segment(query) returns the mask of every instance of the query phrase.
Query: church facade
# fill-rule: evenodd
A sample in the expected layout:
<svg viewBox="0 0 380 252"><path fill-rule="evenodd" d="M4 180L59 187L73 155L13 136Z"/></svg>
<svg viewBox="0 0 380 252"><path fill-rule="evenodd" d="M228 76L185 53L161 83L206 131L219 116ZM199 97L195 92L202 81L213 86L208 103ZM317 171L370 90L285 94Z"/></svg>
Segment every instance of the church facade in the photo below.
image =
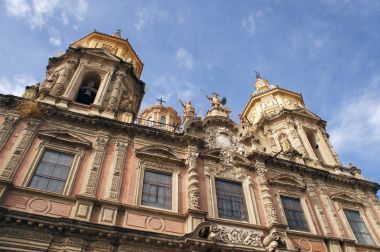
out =
<svg viewBox="0 0 380 252"><path fill-rule="evenodd" d="M145 83L139 79L144 66L129 42L118 33L108 35L95 31L70 45L65 54L49 59L45 79L39 84L26 87L23 97L0 94L0 251L136 251L140 252L163 251L215 252L220 251L272 251L357 252L380 251L380 204L376 195L379 185L362 177L361 170L351 164L347 167L343 166L330 143L325 121L306 108L301 94L271 84L257 73L254 92L236 124L229 117L230 111L216 92L209 96L210 108L204 117L198 115L190 101L182 102L183 115L179 116L175 110L160 103L140 111L140 106L144 95Z"/></svg>

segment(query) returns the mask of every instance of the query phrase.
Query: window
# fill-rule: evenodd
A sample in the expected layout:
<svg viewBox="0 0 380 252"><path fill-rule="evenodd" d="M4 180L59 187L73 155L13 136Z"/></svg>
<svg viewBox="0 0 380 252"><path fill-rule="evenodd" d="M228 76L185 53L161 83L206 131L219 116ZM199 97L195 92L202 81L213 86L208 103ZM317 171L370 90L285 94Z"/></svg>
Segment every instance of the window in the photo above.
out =
<svg viewBox="0 0 380 252"><path fill-rule="evenodd" d="M162 129L166 128L166 117L165 116L161 116L160 121L160 126L159 124L160 128L164 128Z"/></svg>
<svg viewBox="0 0 380 252"><path fill-rule="evenodd" d="M81 103L88 105L92 104L94 101L101 82L101 78L98 74L93 72L88 72L83 78L77 97L76 102Z"/></svg>
<svg viewBox="0 0 380 252"><path fill-rule="evenodd" d="M375 245L374 241L367 228L358 211L344 209L344 212L351 228L358 242L358 243L362 244L371 245Z"/></svg>
<svg viewBox="0 0 380 252"><path fill-rule="evenodd" d="M230 181L221 180L217 179L215 182L216 186L216 191L218 210L218 214L220 218L224 218L238 220L242 220L246 221L248 219L247 210L245 204L244 196L241 183L229 182Z"/></svg>
<svg viewBox="0 0 380 252"><path fill-rule="evenodd" d="M153 121L153 117L151 116L150 115L146 121L146 126L151 127L153 126L154 122Z"/></svg>
<svg viewBox="0 0 380 252"><path fill-rule="evenodd" d="M147 170L145 170L143 183L142 198L141 204L143 205L150 206L167 209L172 209L172 175L170 174L163 173Z"/></svg>
<svg viewBox="0 0 380 252"><path fill-rule="evenodd" d="M307 223L305 217L304 213L302 209L300 200L301 199L282 196L281 195L281 199L286 218L286 219L288 223L289 229L294 230L305 231L309 232L309 228Z"/></svg>
<svg viewBox="0 0 380 252"><path fill-rule="evenodd" d="M49 150L45 150L45 151L31 180L28 187L30 187L47 191L51 192L62 193L71 167L74 159L74 155L72 155L56 151Z"/></svg>

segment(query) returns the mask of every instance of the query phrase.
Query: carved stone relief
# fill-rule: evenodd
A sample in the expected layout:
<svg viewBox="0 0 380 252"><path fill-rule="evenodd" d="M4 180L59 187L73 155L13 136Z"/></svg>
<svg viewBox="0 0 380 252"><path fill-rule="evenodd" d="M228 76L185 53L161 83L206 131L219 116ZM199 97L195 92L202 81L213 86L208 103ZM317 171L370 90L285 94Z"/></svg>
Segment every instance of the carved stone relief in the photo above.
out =
<svg viewBox="0 0 380 252"><path fill-rule="evenodd" d="M213 240L218 241L229 244L233 244L246 246L253 247L262 247L263 245L261 241L264 235L262 231L247 229L243 228L224 225L219 225L213 224L210 228L210 233L208 238Z"/></svg>
<svg viewBox="0 0 380 252"><path fill-rule="evenodd" d="M187 182L187 190L188 208L191 209L199 209L200 207L199 196L199 187L197 167L197 158L199 154L195 146L189 146L187 150L187 155L186 164L188 165Z"/></svg>
<svg viewBox="0 0 380 252"><path fill-rule="evenodd" d="M18 117L13 115L5 115L4 121L0 129L0 150L1 150L3 146L4 146L12 132L15 126L18 119Z"/></svg>
<svg viewBox="0 0 380 252"><path fill-rule="evenodd" d="M100 173L100 171L102 167L103 161L107 146L108 141L108 137L104 136L98 136L96 139L95 153L92 164L89 177L88 180L85 190L85 194L91 196L95 196L96 189L98 182L98 177Z"/></svg>
<svg viewBox="0 0 380 252"><path fill-rule="evenodd" d="M69 58L66 63L66 65L59 75L59 76L55 84L52 88L51 94L55 96L59 96L63 94L67 85L68 82L78 64L78 59L74 58Z"/></svg>
<svg viewBox="0 0 380 252"><path fill-rule="evenodd" d="M115 155L116 153L116 159L112 176L112 180L110 189L109 196L108 198L112 200L118 200L120 191L120 185L123 174L125 159L126 153L127 151L128 143L123 142L118 140L116 143L116 150Z"/></svg>

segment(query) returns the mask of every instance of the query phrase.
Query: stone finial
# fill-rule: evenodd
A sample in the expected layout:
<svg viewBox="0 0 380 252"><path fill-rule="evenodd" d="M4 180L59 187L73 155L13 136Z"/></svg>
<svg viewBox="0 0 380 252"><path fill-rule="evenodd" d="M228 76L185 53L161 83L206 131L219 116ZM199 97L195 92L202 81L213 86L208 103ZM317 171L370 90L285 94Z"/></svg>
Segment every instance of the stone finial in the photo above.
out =
<svg viewBox="0 0 380 252"><path fill-rule="evenodd" d="M119 38L121 38L121 29L117 29L115 33L112 34L112 36Z"/></svg>

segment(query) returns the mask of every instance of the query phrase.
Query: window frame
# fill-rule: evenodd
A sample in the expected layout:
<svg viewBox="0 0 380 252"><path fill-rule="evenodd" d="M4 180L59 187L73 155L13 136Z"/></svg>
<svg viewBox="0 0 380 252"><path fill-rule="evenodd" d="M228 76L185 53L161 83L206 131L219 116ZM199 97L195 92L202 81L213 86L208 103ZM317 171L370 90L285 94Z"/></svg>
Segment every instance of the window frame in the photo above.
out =
<svg viewBox="0 0 380 252"><path fill-rule="evenodd" d="M163 206L162 207L160 206L148 205L150 204L143 203L144 188L145 184L146 173L148 172L156 174L169 176L170 184L170 190L173 191L173 177L172 179L173 174L171 173L164 172L150 169L149 168L144 170L143 179L142 189L141 200L141 205L149 207L171 210L173 201L172 199L173 195L171 193L170 198L170 208L167 208ZM153 183L148 183L151 184ZM152 182L151 180L150 182ZM162 187L164 187L163 185Z"/></svg>
<svg viewBox="0 0 380 252"><path fill-rule="evenodd" d="M277 188L276 190L277 196L277 200L278 204L281 209L281 214L283 221L287 226L288 224L287 230L294 232L304 233L311 234L309 233L316 234L317 234L315 226L312 220L312 218L310 210L305 198L305 193L303 193L297 192L293 190L281 189ZM309 228L309 231L298 230L292 229L289 228L288 221L286 217L284 207L282 203L281 196L292 198L296 198L300 200L301 207L303 211L305 219L306 222Z"/></svg>
<svg viewBox="0 0 380 252"><path fill-rule="evenodd" d="M136 193L137 197L135 197L135 205L142 208L154 209L169 212L178 213L179 207L179 168L176 164L169 162L163 162L160 160L155 160L143 158L143 159L139 160L138 174L138 180L136 188L137 192ZM171 174L172 182L172 196L171 209L164 208L145 205L142 204L142 193L143 189L144 181L145 170L154 171L152 172Z"/></svg>
<svg viewBox="0 0 380 252"><path fill-rule="evenodd" d="M83 156L83 149L79 148L70 148L65 146L53 144L51 143L47 143L43 141L40 145L37 154L34 159L26 175L22 186L30 190L36 190L41 192L62 195L66 195L66 196L70 195L81 160ZM66 179L65 185L62 192L53 192L36 188L31 187L29 186L33 177L46 150L49 150L63 153L73 155L73 160L71 165L69 169L69 172Z"/></svg>
<svg viewBox="0 0 380 252"><path fill-rule="evenodd" d="M215 177L214 179L215 193L215 206L216 214L217 218L235 221L245 222L249 222L249 214L247 204L246 195L245 195L243 182L224 178ZM243 201L245 209L246 216L245 218L237 219L224 217L220 217L219 209L218 204L218 200L217 187L216 185L217 181L221 181L233 184L239 184L241 187L241 191L243 195Z"/></svg>
<svg viewBox="0 0 380 252"><path fill-rule="evenodd" d="M344 216L344 219L351 233L351 234L358 244L366 246L377 246L377 243L374 235L371 231L371 227L367 221L366 220L365 216L363 216L362 211L361 209L350 207L344 206L341 208ZM373 244L361 243L359 242L353 229L352 228L350 223L344 210L355 212L357 212L358 213L370 236L373 242Z"/></svg>
<svg viewBox="0 0 380 252"><path fill-rule="evenodd" d="M286 220L286 224L288 225L289 230L293 231L304 232L310 233L311 232L311 228L309 223L307 219L307 215L306 215L304 207L302 203L302 201L300 197L297 197L285 195L280 195L280 200L284 216L285 217L284 220ZM286 214L285 208L283 202L282 198L294 199L298 200L300 205L300 207L302 211L304 219L307 229L308 230L304 230L294 229L290 228L289 222L287 217Z"/></svg>

